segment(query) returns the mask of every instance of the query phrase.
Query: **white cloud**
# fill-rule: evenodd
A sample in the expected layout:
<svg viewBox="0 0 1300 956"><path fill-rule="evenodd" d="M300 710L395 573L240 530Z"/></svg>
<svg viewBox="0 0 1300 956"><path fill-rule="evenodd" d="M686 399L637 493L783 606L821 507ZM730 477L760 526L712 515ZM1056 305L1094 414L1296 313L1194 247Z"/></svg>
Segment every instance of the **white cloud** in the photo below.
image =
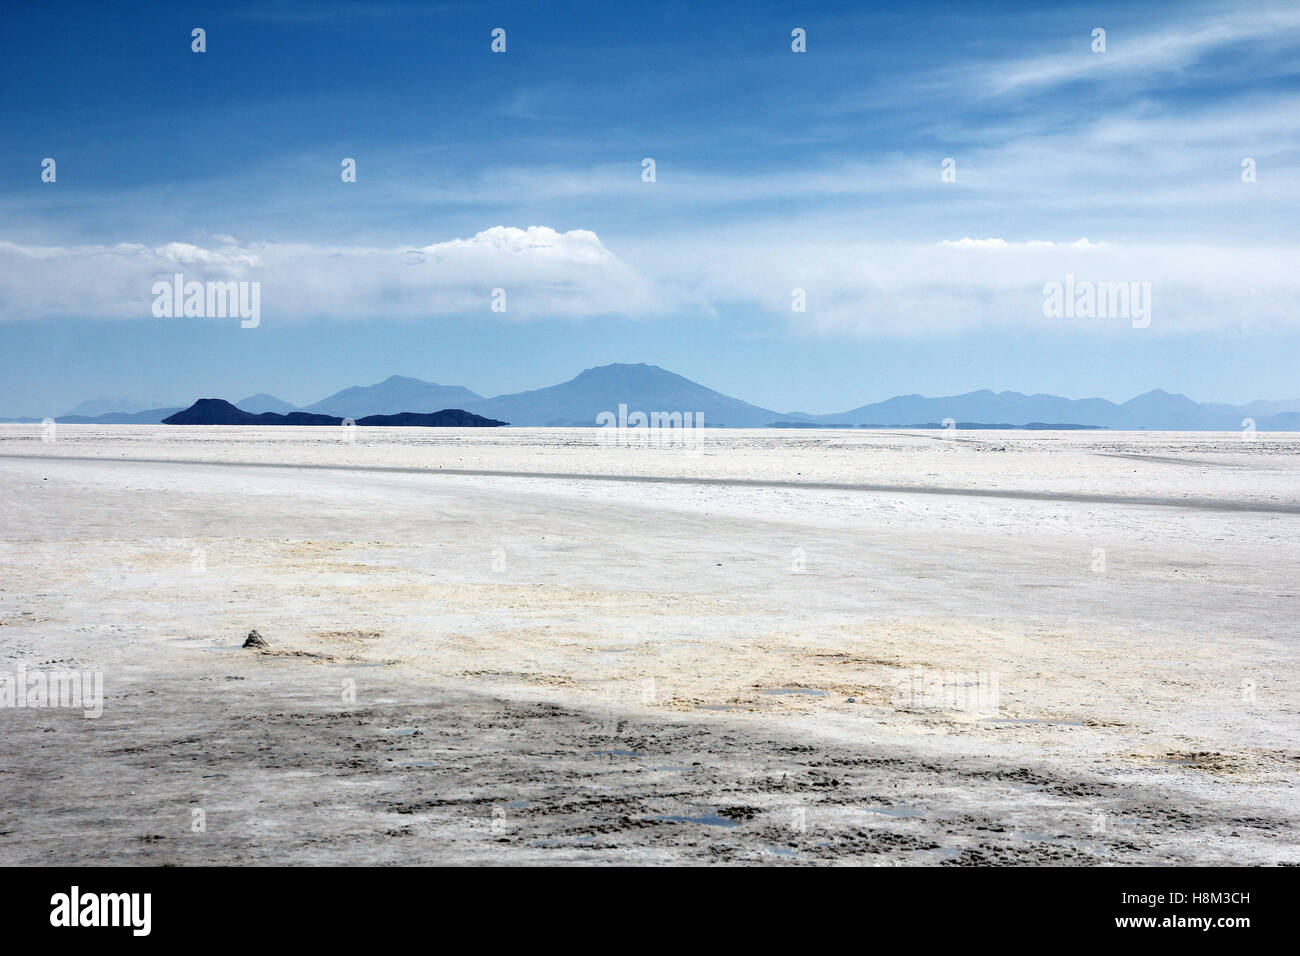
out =
<svg viewBox="0 0 1300 956"><path fill-rule="evenodd" d="M884 242L847 238L841 230L795 234L788 224L751 225L624 242L618 257L590 230L495 227L471 236L406 248L337 247L307 244L229 243L212 249L178 241L155 247L129 243L71 248L24 246L0 241L0 315L9 318L151 318L152 283L183 271L186 280L259 280L263 322L311 319L419 318L437 315L518 320L542 317L697 315L704 319L726 307L740 307L802 333L851 336L940 335L972 329L1037 330L1064 323L1043 318L1043 286L1073 274L1079 281L1151 283L1153 307L1150 335L1217 329L1300 328L1300 278L1290 246L1252 246L967 236L928 242ZM489 311L492 288L506 289L508 310L502 317ZM1099 331L1123 332L1124 323L1073 319L1073 323ZM807 312L792 312L792 289L805 289Z"/></svg>
<svg viewBox="0 0 1300 956"><path fill-rule="evenodd" d="M155 247L130 243L73 247L25 246L0 240L0 317L12 319L72 317L151 318L152 285L181 271L187 281L254 280L261 282L261 311L266 320L318 317L351 318L404 318L441 314L490 315L493 288L506 290L506 319L547 315L576 317L610 313L634 314L655 311L648 286L639 274L612 254L592 231L559 232L539 225L525 229L498 226L472 236L413 248L374 248L270 243L238 244L220 236L225 245L213 249L176 241Z"/></svg>
<svg viewBox="0 0 1300 956"><path fill-rule="evenodd" d="M1186 243L1148 244L1089 240L1010 240L999 237L953 239L930 243L891 243L808 238L796 241L773 232L749 230L719 233L671 247L650 243L628 253L648 274L673 277L678 300L753 304L798 332L855 336L941 335L975 329L1014 331L1070 326L1100 332L1127 332L1128 324L1097 319L1049 320L1043 316L1044 285L1074 275L1079 281L1152 283L1153 321L1144 334L1177 334L1211 330L1300 328L1300 283L1291 246L1228 246ZM791 310L793 288L806 290L807 312Z"/></svg>
<svg viewBox="0 0 1300 956"><path fill-rule="evenodd" d="M991 238L977 239L964 236L961 240L942 240L938 243L941 247L959 249L978 249L985 250L992 249L1014 251L1032 249L1058 248L1058 244L1049 240L1031 240L1023 242L1012 242L999 238ZM1092 248L1096 245L1084 237L1072 243L1067 244L1069 248L1080 249Z"/></svg>

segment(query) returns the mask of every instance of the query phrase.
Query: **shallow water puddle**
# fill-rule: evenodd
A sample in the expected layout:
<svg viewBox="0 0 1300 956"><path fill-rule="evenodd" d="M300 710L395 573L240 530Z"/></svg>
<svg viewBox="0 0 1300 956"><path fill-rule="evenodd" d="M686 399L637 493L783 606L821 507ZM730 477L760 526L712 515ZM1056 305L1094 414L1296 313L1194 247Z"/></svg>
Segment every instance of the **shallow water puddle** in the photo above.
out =
<svg viewBox="0 0 1300 956"><path fill-rule="evenodd" d="M732 828L740 825L739 821L712 814L695 816L681 815L664 815L650 818L659 822L682 823L694 823L709 826L717 826L727 828Z"/></svg>
<svg viewBox="0 0 1300 956"><path fill-rule="evenodd" d="M798 856L798 851L792 848L784 847L765 846L761 848L764 852L780 856L793 857Z"/></svg>
<svg viewBox="0 0 1300 956"><path fill-rule="evenodd" d="M920 818L925 815L922 811L905 808L891 807L866 807L862 810L869 813L897 818Z"/></svg>
<svg viewBox="0 0 1300 956"><path fill-rule="evenodd" d="M790 695L827 696L827 691L799 687L781 687L775 688L760 689L760 693L771 695Z"/></svg>

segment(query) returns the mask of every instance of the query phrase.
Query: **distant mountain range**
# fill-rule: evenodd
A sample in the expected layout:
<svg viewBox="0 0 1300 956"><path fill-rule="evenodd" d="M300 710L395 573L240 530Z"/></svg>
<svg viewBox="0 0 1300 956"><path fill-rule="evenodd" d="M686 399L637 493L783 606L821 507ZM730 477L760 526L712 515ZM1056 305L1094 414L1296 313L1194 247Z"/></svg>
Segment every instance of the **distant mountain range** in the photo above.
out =
<svg viewBox="0 0 1300 956"><path fill-rule="evenodd" d="M58 416L55 420L60 423L73 424L159 424L163 418L180 410L179 408L156 408L138 412L109 412L95 416L77 415ZM38 419L18 419L29 421L38 421Z"/></svg>
<svg viewBox="0 0 1300 956"><path fill-rule="evenodd" d="M1099 398L1072 400L1050 395L1026 395L1014 392L996 393L986 389L956 396L933 399L918 395L900 396L831 416L808 416L808 420L819 422L833 421L880 425L941 421L945 418L978 422L998 422L1022 425L1032 422L1067 423L1117 429L1240 429L1243 418L1254 417L1239 407L1201 405L1184 396L1155 390L1118 404ZM1255 420L1257 428L1270 427L1270 416ZM1300 400L1294 406L1300 410Z"/></svg>
<svg viewBox="0 0 1300 956"><path fill-rule="evenodd" d="M247 397L235 403L239 409L252 414L272 413L285 414L298 411L296 407L289 403L265 393L259 393L252 396Z"/></svg>
<svg viewBox="0 0 1300 956"><path fill-rule="evenodd" d="M567 382L545 388L485 398L461 386L442 385L396 375L374 385L349 387L301 409L263 392L231 405L251 415L303 413L361 420L369 416L459 410L520 426L594 426L601 412L618 413L620 404L632 411L698 413L707 427L818 427L925 427L951 419L958 423L999 423L993 427L1091 427L1117 429L1188 429L1241 430L1243 419L1254 419L1257 430L1300 430L1300 400L1256 401L1240 406L1198 403L1184 396L1156 389L1119 404L1101 398L1077 399L984 390L949 397L901 396L832 414L775 411L729 397L660 367L643 364L612 364L586 370ZM131 399L92 399L56 421L68 423L123 423L156 424L179 412L180 408L140 408ZM123 402L123 407L101 411L104 403Z"/></svg>
<svg viewBox="0 0 1300 956"><path fill-rule="evenodd" d="M482 397L462 386L445 386L395 375L376 385L347 388L302 409L307 412L359 419L363 416L404 412L419 412L450 408L468 408L469 404L483 402Z"/></svg>
<svg viewBox="0 0 1300 956"><path fill-rule="evenodd" d="M777 413L719 393L657 366L614 364L586 370L567 382L546 388L504 395L463 406L468 410L494 417L504 417L516 425L543 426L594 426L601 412L608 411L617 415L620 404L626 404L629 410L702 413L704 424L711 426L743 427L769 425L782 416Z"/></svg>
<svg viewBox="0 0 1300 956"><path fill-rule="evenodd" d="M126 397L96 397L84 401L66 413L63 418L94 418L109 414L125 414L145 412L167 407L169 403L156 400L143 400Z"/></svg>

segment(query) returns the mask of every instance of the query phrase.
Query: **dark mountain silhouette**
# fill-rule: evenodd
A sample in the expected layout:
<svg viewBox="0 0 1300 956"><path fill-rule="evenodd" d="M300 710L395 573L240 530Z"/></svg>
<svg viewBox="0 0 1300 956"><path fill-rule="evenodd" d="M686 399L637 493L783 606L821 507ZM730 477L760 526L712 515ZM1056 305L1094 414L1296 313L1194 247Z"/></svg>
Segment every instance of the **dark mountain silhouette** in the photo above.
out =
<svg viewBox="0 0 1300 956"><path fill-rule="evenodd" d="M297 411L282 415L271 412L255 414L244 411L222 399L199 399L193 405L166 418L162 423L172 425L286 425L339 426L344 422L343 418ZM494 427L507 424L506 422L487 419L459 409L445 409L432 413L400 413L393 415L365 416L353 422L358 426Z"/></svg>
<svg viewBox="0 0 1300 956"><path fill-rule="evenodd" d="M779 413L726 396L659 367L645 364L612 364L586 370L567 382L546 388L505 395L470 403L467 408L479 414L507 419L516 425L595 426L602 411L618 414L620 404L626 404L629 412L701 413L704 425L738 427L766 425L780 417Z"/></svg>
<svg viewBox="0 0 1300 956"><path fill-rule="evenodd" d="M339 425L342 419L324 415L318 415L302 412L295 412L284 415L271 412L256 414L244 411L222 399L199 399L191 406L163 420L163 424L178 425L253 425L264 424L287 425Z"/></svg>
<svg viewBox="0 0 1300 956"><path fill-rule="evenodd" d="M259 393L240 400L234 404L241 410L255 414L270 412L285 414L299 410L296 406L265 393Z"/></svg>
<svg viewBox="0 0 1300 956"><path fill-rule="evenodd" d="M481 396L461 386L447 386L395 375L375 385L346 388L302 409L306 412L358 419L364 416L380 414L396 414L404 412L428 412L451 408L466 408L482 400Z"/></svg>
<svg viewBox="0 0 1300 956"><path fill-rule="evenodd" d="M433 413L420 413L404 412L391 415L371 415L356 420L356 425L373 426L426 426L449 427L491 427L506 426L508 422L483 417L461 409L444 409Z"/></svg>

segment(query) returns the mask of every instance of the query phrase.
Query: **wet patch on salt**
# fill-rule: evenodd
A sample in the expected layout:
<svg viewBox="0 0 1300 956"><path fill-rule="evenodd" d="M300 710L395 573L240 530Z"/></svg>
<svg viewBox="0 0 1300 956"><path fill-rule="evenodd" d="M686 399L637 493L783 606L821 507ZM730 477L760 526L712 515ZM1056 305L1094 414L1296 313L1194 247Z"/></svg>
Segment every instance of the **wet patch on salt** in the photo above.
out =
<svg viewBox="0 0 1300 956"><path fill-rule="evenodd" d="M664 815L650 818L657 822L680 823L693 823L708 826L715 826L727 828L733 828L740 825L739 821L734 820L714 814L705 814L696 816L680 815Z"/></svg>
<svg viewBox="0 0 1300 956"><path fill-rule="evenodd" d="M877 806L878 807L867 807L863 808L866 812L874 814L898 818L920 818L924 817L924 813L918 810L914 810L906 808Z"/></svg>
<svg viewBox="0 0 1300 956"><path fill-rule="evenodd" d="M827 696L827 691L808 688L796 687L779 687L777 688L771 688L761 689L760 693L771 695L795 695L818 696Z"/></svg>

